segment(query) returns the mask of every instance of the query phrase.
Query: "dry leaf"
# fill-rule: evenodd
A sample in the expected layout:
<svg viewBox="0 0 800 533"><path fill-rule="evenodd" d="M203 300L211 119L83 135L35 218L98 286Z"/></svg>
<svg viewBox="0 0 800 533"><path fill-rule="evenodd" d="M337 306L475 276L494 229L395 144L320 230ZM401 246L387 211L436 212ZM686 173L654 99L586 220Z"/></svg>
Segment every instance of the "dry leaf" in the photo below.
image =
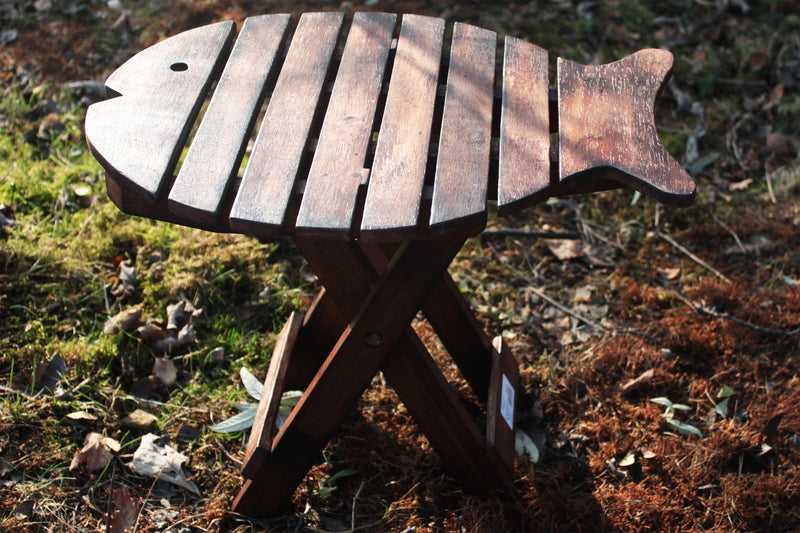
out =
<svg viewBox="0 0 800 533"><path fill-rule="evenodd" d="M782 133L772 132L767 135L766 141L766 145L768 152L777 156L790 158L794 156L797 151L788 136Z"/></svg>
<svg viewBox="0 0 800 533"><path fill-rule="evenodd" d="M141 409L137 409L130 413L120 420L121 424L124 426L139 429L146 429L155 423L157 419L155 416Z"/></svg>
<svg viewBox="0 0 800 533"><path fill-rule="evenodd" d="M681 271L679 267L673 268L667 268L659 269L659 274L668 280L673 280L679 276Z"/></svg>
<svg viewBox="0 0 800 533"><path fill-rule="evenodd" d="M553 254L560 260L568 260L578 258L583 256L583 246L581 241L576 239L545 239L545 243Z"/></svg>
<svg viewBox="0 0 800 533"><path fill-rule="evenodd" d="M153 434L147 434L142 437L139 448L134 453L131 468L138 474L164 480L184 488L198 495L200 494L198 487L192 482L188 480L182 469L182 464L188 460L186 456L178 452L168 444L162 445L158 443L159 438Z"/></svg>
<svg viewBox="0 0 800 533"><path fill-rule="evenodd" d="M37 377L35 383L35 389L38 390L44 389L51 392L55 390L59 382L64 379L67 369L66 361L58 355L54 355L42 373L37 372Z"/></svg>
<svg viewBox="0 0 800 533"><path fill-rule="evenodd" d="M108 335L116 333L119 331L132 332L136 330L141 324L142 309L141 305L136 307L127 309L108 319L104 326L104 333Z"/></svg>
<svg viewBox="0 0 800 533"><path fill-rule="evenodd" d="M148 323L137 328L135 332L138 337L144 342L150 344L163 339L167 336L167 332L156 325L152 323Z"/></svg>
<svg viewBox="0 0 800 533"><path fill-rule="evenodd" d="M769 65L770 61L769 56L765 50L761 50L751 55L750 60L750 64L752 69L757 71Z"/></svg>
<svg viewBox="0 0 800 533"><path fill-rule="evenodd" d="M137 397L149 400L166 401L168 393L163 383L155 376L150 375L137 381L131 386L130 393Z"/></svg>
<svg viewBox="0 0 800 533"><path fill-rule="evenodd" d="M87 420L92 421L97 420L97 417L85 411L80 411L67 414L66 417L73 420Z"/></svg>
<svg viewBox="0 0 800 533"><path fill-rule="evenodd" d="M620 394L624 395L634 391L651 381L655 375L655 369L651 369L646 371L637 377L628 381L622 385L619 389Z"/></svg>
<svg viewBox="0 0 800 533"><path fill-rule="evenodd" d="M73 470L84 463L89 471L93 471L100 470L106 467L113 457L110 450L119 451L120 447L119 442L111 438L102 435L98 433L93 432L86 435L83 448L76 453L71 462L69 469Z"/></svg>
<svg viewBox="0 0 800 533"><path fill-rule="evenodd" d="M154 364L152 372L165 386L169 387L175 384L177 376L177 370L175 365L172 361L167 359L155 358Z"/></svg>
<svg viewBox="0 0 800 533"><path fill-rule="evenodd" d="M141 506L138 497L132 495L126 488L117 488L112 491L112 500L116 508L112 516L108 531L108 533L125 533L133 529L137 521Z"/></svg>

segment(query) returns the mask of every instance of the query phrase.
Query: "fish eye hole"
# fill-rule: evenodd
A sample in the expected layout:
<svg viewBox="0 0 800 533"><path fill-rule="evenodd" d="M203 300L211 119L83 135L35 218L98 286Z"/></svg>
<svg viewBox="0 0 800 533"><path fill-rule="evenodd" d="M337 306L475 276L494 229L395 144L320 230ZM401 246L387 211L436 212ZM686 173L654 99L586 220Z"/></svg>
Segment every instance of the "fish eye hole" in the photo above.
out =
<svg viewBox="0 0 800 533"><path fill-rule="evenodd" d="M170 65L170 69L175 72L182 72L188 70L188 66L186 63L182 62L177 62Z"/></svg>

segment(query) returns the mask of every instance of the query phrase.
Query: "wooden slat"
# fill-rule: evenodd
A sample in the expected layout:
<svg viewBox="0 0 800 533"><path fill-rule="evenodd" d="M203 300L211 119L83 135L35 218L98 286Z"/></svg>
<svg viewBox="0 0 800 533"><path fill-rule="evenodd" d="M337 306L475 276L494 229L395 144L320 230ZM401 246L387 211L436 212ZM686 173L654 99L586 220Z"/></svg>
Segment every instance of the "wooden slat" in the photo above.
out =
<svg viewBox="0 0 800 533"><path fill-rule="evenodd" d="M217 219L224 194L230 187L237 173L264 95L266 83L275 63L275 59L289 20L289 15L265 15L246 19L200 125L195 135L169 195L169 210L175 214L212 223Z"/></svg>
<svg viewBox="0 0 800 533"><path fill-rule="evenodd" d="M444 20L436 18L406 15L403 20L382 120L365 205L361 228L361 239L403 240L416 235L421 196L425 176L440 62L444 28Z"/></svg>
<svg viewBox="0 0 800 533"><path fill-rule="evenodd" d="M673 62L672 55L664 50L646 49L613 63L597 66L585 66L558 58L560 188L567 190L583 186L598 178L612 179L646 193L667 204L688 205L693 199L695 183L678 162L674 160L661 144L654 123L654 107L657 94L670 75Z"/></svg>
<svg viewBox="0 0 800 533"><path fill-rule="evenodd" d="M498 336L492 341L494 349L490 388L487 406L487 449L498 455L500 460L509 472L513 472L514 468L516 428L515 415L516 401L519 379L518 363L503 341L502 337Z"/></svg>
<svg viewBox="0 0 800 533"><path fill-rule="evenodd" d="M187 31L157 44L135 55L112 74L105 83L112 98L92 105L87 111L85 126L86 137L94 155L120 187L132 189L148 201L155 203L172 180L172 174L193 124L210 86L223 64L234 37L234 22L224 22Z"/></svg>
<svg viewBox="0 0 800 533"><path fill-rule="evenodd" d="M434 235L464 231L478 233L485 224L490 149L496 43L496 33L465 24L456 23L451 52L430 219L430 232Z"/></svg>
<svg viewBox="0 0 800 533"><path fill-rule="evenodd" d="M540 47L508 36L505 41L503 80L497 205L499 214L503 215L542 201L550 195L550 162L548 53Z"/></svg>
<svg viewBox="0 0 800 533"><path fill-rule="evenodd" d="M344 239L351 237L358 190L364 179L364 163L369 142L371 138L373 121L391 43L396 15L384 13L357 13L352 23L306 185L296 224L296 232L311 235L329 235Z"/></svg>
<svg viewBox="0 0 800 533"><path fill-rule="evenodd" d="M300 19L248 161L240 187L230 213L230 225L233 230L257 235L263 238L275 238L281 235L288 206L313 120L319 106L320 97L342 24L343 13L305 13Z"/></svg>
<svg viewBox="0 0 800 533"><path fill-rule="evenodd" d="M266 455L270 453L272 446L272 438L276 430L276 423L280 408L282 396L285 391L284 386L287 373L290 366L296 341L298 337L303 320L303 315L293 312L279 334L274 348L267 375L264 382L264 386L246 448L242 471L243 477L250 478L260 469Z"/></svg>

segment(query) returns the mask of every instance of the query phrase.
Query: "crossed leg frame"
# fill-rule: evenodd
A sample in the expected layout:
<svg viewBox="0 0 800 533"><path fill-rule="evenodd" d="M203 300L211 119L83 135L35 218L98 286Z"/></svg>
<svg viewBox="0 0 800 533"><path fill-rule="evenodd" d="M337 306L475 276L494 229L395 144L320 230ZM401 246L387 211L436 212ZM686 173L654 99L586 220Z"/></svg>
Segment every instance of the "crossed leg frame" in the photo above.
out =
<svg viewBox="0 0 800 533"><path fill-rule="evenodd" d="M516 361L500 340L490 341L446 270L465 240L407 242L397 245L364 245L357 242L330 242L298 238L296 243L324 287L304 317L293 313L279 337L265 382L264 392L248 443L242 472L246 480L233 504L233 511L250 516L277 515L317 459L347 413L352 409L377 372L381 370L448 469L465 489L480 494L512 489L514 446L514 403L519 376ZM410 325L420 308L478 398L486 404L486 434L482 434ZM276 435L274 427L282 391L291 389L304 389L304 394Z"/></svg>

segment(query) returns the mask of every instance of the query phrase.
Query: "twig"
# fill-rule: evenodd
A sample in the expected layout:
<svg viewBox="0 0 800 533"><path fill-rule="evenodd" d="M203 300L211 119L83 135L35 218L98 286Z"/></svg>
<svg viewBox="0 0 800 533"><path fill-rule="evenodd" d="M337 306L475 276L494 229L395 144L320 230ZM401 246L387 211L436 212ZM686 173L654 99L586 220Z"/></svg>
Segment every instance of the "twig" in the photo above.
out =
<svg viewBox="0 0 800 533"><path fill-rule="evenodd" d="M361 492L364 487L366 482L362 480L354 496L351 511L351 530L354 531L356 530L355 524L356 510L356 506L357 500Z"/></svg>
<svg viewBox="0 0 800 533"><path fill-rule="evenodd" d="M530 287L530 290L555 307L580 321L596 329L606 329L601 325L571 310L556 300L550 297L540 290L534 287Z"/></svg>
<svg viewBox="0 0 800 533"><path fill-rule="evenodd" d="M112 462L112 471L109 489L108 499L107 503L106 526L106 532L110 532L113 512L112 504L113 500L113 491L115 476L116 464Z"/></svg>
<svg viewBox="0 0 800 533"><path fill-rule="evenodd" d="M768 188L768 191L770 199L773 204L778 204L774 192L772 183L771 174L768 162L767 162L765 170L765 176Z"/></svg>
<svg viewBox="0 0 800 533"><path fill-rule="evenodd" d="M666 234L662 233L660 230L656 230L656 234L683 253L695 262L707 269L727 283L731 283L730 279L684 247L676 241Z"/></svg>
<svg viewBox="0 0 800 533"><path fill-rule="evenodd" d="M0 385L0 392L8 393L12 393L20 395L30 400L36 400L41 398L42 390L38 391L32 395L25 392L21 390L3 385Z"/></svg>
<svg viewBox="0 0 800 533"><path fill-rule="evenodd" d="M677 297L685 303L695 311L700 311L716 318L722 318L764 333L777 335L792 336L800 333L800 326L790 330L783 330L770 328L761 326L737 317L725 312L716 311L703 303L695 303L679 293L675 293Z"/></svg>
<svg viewBox="0 0 800 533"><path fill-rule="evenodd" d="M716 223L723 227L723 228L729 232L736 242L743 254L747 254L747 251L744 246L737 234L732 230L720 219L709 209L709 212Z"/></svg>
<svg viewBox="0 0 800 533"><path fill-rule="evenodd" d="M549 239L580 239L581 235L577 232L571 231L551 231L529 230L510 228L496 228L498 229L485 230L481 235L498 236L504 236L523 237Z"/></svg>

